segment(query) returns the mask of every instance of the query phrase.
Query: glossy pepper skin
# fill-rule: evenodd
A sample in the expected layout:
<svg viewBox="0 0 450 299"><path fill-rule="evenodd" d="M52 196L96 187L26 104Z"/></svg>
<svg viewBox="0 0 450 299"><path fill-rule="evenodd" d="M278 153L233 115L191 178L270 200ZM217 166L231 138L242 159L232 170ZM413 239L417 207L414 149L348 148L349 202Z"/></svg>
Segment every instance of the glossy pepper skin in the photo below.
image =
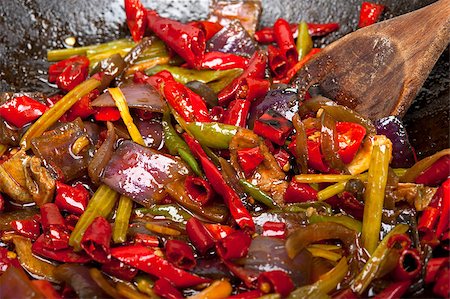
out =
<svg viewBox="0 0 450 299"><path fill-rule="evenodd" d="M382 291L375 296L374 298L379 299L390 299L401 298L406 291L407 291L411 284L411 281L401 281L399 282L395 282L391 284Z"/></svg>
<svg viewBox="0 0 450 299"><path fill-rule="evenodd" d="M238 195L236 193L225 181L220 172L214 164L208 157L197 140L186 134L183 135L186 141L193 154L199 159L203 167L206 176L217 193L222 196L233 218L241 228L250 232L255 232L255 225L249 211L244 206Z"/></svg>
<svg viewBox="0 0 450 299"><path fill-rule="evenodd" d="M279 48L269 44L268 49L268 61L269 67L275 77L276 78L280 78L280 79L285 77L289 68L287 60L280 49Z"/></svg>
<svg viewBox="0 0 450 299"><path fill-rule="evenodd" d="M429 186L434 186L439 184L450 176L450 155L446 155L437 160L434 164L424 171L415 179L415 183L419 184L423 184Z"/></svg>
<svg viewBox="0 0 450 299"><path fill-rule="evenodd" d="M89 69L89 59L84 56L74 56L72 57L58 62L50 66L48 72L49 76L48 81L51 83L56 83L59 88L67 92L73 89L87 78Z"/></svg>
<svg viewBox="0 0 450 299"><path fill-rule="evenodd" d="M45 237L46 236L42 235L32 244L32 250L33 254L49 259L64 263L85 263L91 261L91 258L84 252L76 252L70 247L57 250L49 249L46 244Z"/></svg>
<svg viewBox="0 0 450 299"><path fill-rule="evenodd" d="M216 245L216 249L220 257L225 260L229 260L234 259L241 258L246 256L250 245L252 240L248 234L241 230L237 230L228 235L224 238L217 241Z"/></svg>
<svg viewBox="0 0 450 299"><path fill-rule="evenodd" d="M204 32L192 25L180 23L180 22L159 16L155 11L147 10L148 27L171 49L183 58L190 67L195 68L200 68L204 55L206 46Z"/></svg>
<svg viewBox="0 0 450 299"><path fill-rule="evenodd" d="M166 256L169 262L180 268L187 270L191 270L196 266L196 262L192 248L186 243L182 241L178 240L168 240L165 245L165 250Z"/></svg>
<svg viewBox="0 0 450 299"><path fill-rule="evenodd" d="M287 235L286 228L286 224L283 222L266 221L263 225L263 236L273 237L278 238L285 239Z"/></svg>
<svg viewBox="0 0 450 299"><path fill-rule="evenodd" d="M258 288L264 292L269 293L273 292L278 293L283 297L288 296L294 288L294 285L290 276L286 272L279 270L274 270L272 271L264 272L259 275L258 280Z"/></svg>
<svg viewBox="0 0 450 299"><path fill-rule="evenodd" d="M275 22L274 27L274 38L284 56L285 56L289 66L294 65L298 60L298 54L293 36L291 32L289 23L285 19L280 18Z"/></svg>
<svg viewBox="0 0 450 299"><path fill-rule="evenodd" d="M154 283L153 288L154 292L158 295L163 298L170 299L179 299L184 298L180 291L177 290L168 280L164 278L160 278Z"/></svg>
<svg viewBox="0 0 450 299"><path fill-rule="evenodd" d="M366 129L362 126L358 124L349 122L336 122L336 130L338 135L339 149L338 153L343 162L347 164L351 162L359 149L362 142L366 134Z"/></svg>
<svg viewBox="0 0 450 299"><path fill-rule="evenodd" d="M41 222L42 228L44 232L44 247L51 250L55 250L64 249L69 247L68 240L69 242L69 233L63 217L62 216L57 206L53 203L46 203L40 207L41 217Z"/></svg>
<svg viewBox="0 0 450 299"><path fill-rule="evenodd" d="M97 107L95 108L94 119L97 121L110 121L112 122L117 121L121 118L119 110L115 107Z"/></svg>
<svg viewBox="0 0 450 299"><path fill-rule="evenodd" d="M308 184L291 181L288 187L284 196L284 201L287 203L296 203L303 202L316 201L317 199L317 191Z"/></svg>
<svg viewBox="0 0 450 299"><path fill-rule="evenodd" d="M222 121L223 123L232 125L236 126L245 127L246 125L247 119L251 106L251 102L247 100L243 99L236 99L231 102L228 107L224 114Z"/></svg>
<svg viewBox="0 0 450 299"><path fill-rule="evenodd" d="M205 122L210 122L211 120L208 109L205 102L202 97L198 95L182 84L178 82L174 81L166 81L162 89L164 96L167 101L184 120L190 122L194 121Z"/></svg>
<svg viewBox="0 0 450 299"><path fill-rule="evenodd" d="M140 0L125 0L124 2L126 17L127 24L133 39L135 42L139 42L143 37L146 29L147 23L147 12Z"/></svg>
<svg viewBox="0 0 450 299"><path fill-rule="evenodd" d="M201 204L205 204L209 202L212 198L214 194L214 191L209 183L205 180L201 178L192 176L188 176L185 181L185 189L189 196L192 200Z"/></svg>
<svg viewBox="0 0 450 299"><path fill-rule="evenodd" d="M88 191L85 189L81 183L78 183L74 186L67 185L61 182L57 181L56 184L56 190L55 203L60 210L66 211L73 214L80 215L84 212L87 206L90 195Z"/></svg>
<svg viewBox="0 0 450 299"><path fill-rule="evenodd" d="M198 285L199 284L208 282L211 280L194 275L174 266L166 260L155 254L154 250L140 245L131 245L127 246L122 246L111 249L111 255L115 258L122 262L140 270L160 278L168 279L176 288L184 288Z"/></svg>
<svg viewBox="0 0 450 299"><path fill-rule="evenodd" d="M269 80L262 79L248 78L244 78L240 80L238 88L236 95L236 99L243 99L251 102L259 98L264 97L270 88L270 84Z"/></svg>
<svg viewBox="0 0 450 299"><path fill-rule="evenodd" d="M275 82L282 83L286 83L286 84L290 82L301 68L315 55L320 52L320 48L313 48L308 54L295 64L287 71L286 76L278 81L273 81Z"/></svg>
<svg viewBox="0 0 450 299"><path fill-rule="evenodd" d="M215 244L214 239L209 231L205 226L198 218L192 217L187 221L186 226L186 231L188 236L192 243L195 247L201 254L205 254L208 250L212 248Z"/></svg>
<svg viewBox="0 0 450 299"><path fill-rule="evenodd" d="M282 146L293 129L293 126L291 122L283 116L274 110L271 109L266 112L258 119L255 121L253 131L257 134L279 145Z"/></svg>
<svg viewBox="0 0 450 299"><path fill-rule="evenodd" d="M92 107L91 106L91 102L95 99L100 95L100 92L96 89L95 89L88 94L84 96L72 106L66 114L66 120L68 121L72 121L79 117L83 119L84 119L94 114L97 111Z"/></svg>
<svg viewBox="0 0 450 299"><path fill-rule="evenodd" d="M10 225L11 227L16 233L32 240L36 240L38 237L40 233L40 228L37 217L32 217L32 218L20 220L15 220L11 221Z"/></svg>
<svg viewBox="0 0 450 299"><path fill-rule="evenodd" d="M110 244L112 233L112 229L110 223L104 218L100 216L96 218L86 230L84 234L81 242L81 246L90 257L94 260L101 263L105 263L109 261L110 248Z"/></svg>
<svg viewBox="0 0 450 299"><path fill-rule="evenodd" d="M360 14L359 18L358 27L360 28L368 26L373 24L377 22L379 19L384 9L384 5L368 2L363 2L361 6Z"/></svg>
<svg viewBox="0 0 450 299"><path fill-rule="evenodd" d="M236 68L240 68L245 69L249 63L249 59L245 57L229 53L217 52L207 52L204 56L202 63L202 68L218 70L226 70Z"/></svg>
<svg viewBox="0 0 450 299"><path fill-rule="evenodd" d="M193 21L195 22L190 22L189 25L191 25L203 31L205 38L206 42L208 40L223 28L224 27L220 24L215 22L205 21Z"/></svg>
<svg viewBox="0 0 450 299"><path fill-rule="evenodd" d="M224 106L234 99L238 90L241 80L245 78L260 79L264 78L267 61L267 57L265 53L261 51L256 51L253 55L249 62L247 67L244 71L240 76L236 78L218 94L218 101L219 105Z"/></svg>
<svg viewBox="0 0 450 299"><path fill-rule="evenodd" d="M244 172L245 176L247 177L251 176L258 166L264 161L264 157L259 147L256 147L252 148L246 148L238 150L237 153L238 162L240 167Z"/></svg>
<svg viewBox="0 0 450 299"><path fill-rule="evenodd" d="M0 117L4 119L9 123L13 125L18 128L21 128L27 124L30 123L40 117L48 108L47 106L27 96L19 96L12 99L0 105Z"/></svg>
<svg viewBox="0 0 450 299"><path fill-rule="evenodd" d="M308 31L311 36L316 37L323 36L335 31L340 27L338 23L323 23L325 24L308 23ZM266 27L256 32L254 36L255 40L260 43L274 43L274 27ZM291 32L294 38L297 37L298 31L298 24L293 22L290 26Z"/></svg>

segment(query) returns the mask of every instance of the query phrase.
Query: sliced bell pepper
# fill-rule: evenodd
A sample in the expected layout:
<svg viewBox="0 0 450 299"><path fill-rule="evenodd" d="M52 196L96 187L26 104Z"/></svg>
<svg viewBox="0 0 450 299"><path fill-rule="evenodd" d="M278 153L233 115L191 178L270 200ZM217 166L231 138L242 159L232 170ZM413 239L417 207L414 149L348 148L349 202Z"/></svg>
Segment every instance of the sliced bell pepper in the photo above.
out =
<svg viewBox="0 0 450 299"><path fill-rule="evenodd" d="M18 128L22 128L22 127L40 117L48 108L47 106L27 96L20 96L12 99L0 105L0 117L4 119L10 123Z"/></svg>
<svg viewBox="0 0 450 299"><path fill-rule="evenodd" d="M283 116L274 110L271 109L266 112L258 119L255 121L253 131L257 134L279 145L283 145L289 135L293 129L293 126L291 122Z"/></svg>
<svg viewBox="0 0 450 299"><path fill-rule="evenodd" d="M336 129L338 136L339 148L338 153L343 162L347 164L351 162L359 149L362 142L366 134L366 129L362 126L358 124L349 122L336 122Z"/></svg>
<svg viewBox="0 0 450 299"><path fill-rule="evenodd" d="M250 148L246 148L238 150L237 153L238 161L239 165L244 172L245 176L247 177L251 176L258 166L260 164L264 161L264 157L259 147L257 146L258 147Z"/></svg>
<svg viewBox="0 0 450 299"><path fill-rule="evenodd" d="M73 89L87 78L89 69L89 59L84 56L73 56L73 57L60 61L50 66L48 72L49 76L48 79L50 83L56 83L59 88L67 92Z"/></svg>

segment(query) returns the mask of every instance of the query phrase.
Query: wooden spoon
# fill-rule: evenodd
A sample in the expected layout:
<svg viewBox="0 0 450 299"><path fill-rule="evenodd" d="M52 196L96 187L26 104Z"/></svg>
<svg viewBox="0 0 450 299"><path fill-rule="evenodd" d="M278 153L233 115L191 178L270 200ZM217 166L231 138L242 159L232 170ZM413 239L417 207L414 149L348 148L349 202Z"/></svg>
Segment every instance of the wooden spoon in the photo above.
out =
<svg viewBox="0 0 450 299"><path fill-rule="evenodd" d="M314 84L318 84L322 94L334 100L338 103L347 106L372 119L376 119L390 115L396 115L403 116L420 89L440 55L449 43L450 35L450 0L440 0L419 10L360 29L343 37L326 47L302 68L294 82L302 100L305 92Z"/></svg>

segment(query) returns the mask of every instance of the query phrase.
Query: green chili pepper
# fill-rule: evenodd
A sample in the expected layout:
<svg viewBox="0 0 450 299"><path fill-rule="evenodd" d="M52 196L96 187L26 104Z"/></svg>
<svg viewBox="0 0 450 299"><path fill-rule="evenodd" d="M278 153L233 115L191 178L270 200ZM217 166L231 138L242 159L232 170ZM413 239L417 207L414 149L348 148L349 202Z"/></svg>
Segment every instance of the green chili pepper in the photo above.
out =
<svg viewBox="0 0 450 299"><path fill-rule="evenodd" d="M198 122L191 122L186 124L186 129L201 145L216 149L229 149L229 143L233 137L237 134L239 127L224 124L215 122L206 123Z"/></svg>
<svg viewBox="0 0 450 299"><path fill-rule="evenodd" d="M257 201L261 203L262 203L270 208L277 208L277 206L271 197L266 193L254 185L244 180L240 180L240 183L243 187L245 192L246 192Z"/></svg>
<svg viewBox="0 0 450 299"><path fill-rule="evenodd" d="M313 47L313 42L308 30L308 26L307 23L303 21L299 23L298 28L298 35L296 43L296 45L298 53L298 60L300 60L304 57L310 52Z"/></svg>
<svg viewBox="0 0 450 299"><path fill-rule="evenodd" d="M390 238L396 235L405 233L409 228L409 226L405 224L400 224L393 228L380 243L373 252L370 258L364 266L362 270L354 280L351 286L353 292L357 293L361 296L372 281L376 276L381 264L386 258L391 250L387 246L388 242Z"/></svg>
<svg viewBox="0 0 450 299"><path fill-rule="evenodd" d="M364 246L371 255L376 248L378 243L381 226L381 221L385 192L388 175L389 164L392 156L392 142L384 136L380 135L377 135L375 141L371 157L368 175L368 180L366 190L364 196L364 200L365 204L364 208L362 232L361 238Z"/></svg>
<svg viewBox="0 0 450 299"><path fill-rule="evenodd" d="M332 222L341 224L348 228L352 229L358 232L361 232L362 226L361 222L351 217L344 215L336 215L332 216L320 215L312 215L309 219L310 224L311 223L326 222Z"/></svg>
<svg viewBox="0 0 450 299"><path fill-rule="evenodd" d="M119 200L119 203L117 209L114 225L112 238L113 238L114 243L121 243L126 241L126 239L129 223L130 216L132 211L133 203L131 199L127 197L122 195Z"/></svg>
<svg viewBox="0 0 450 299"><path fill-rule="evenodd" d="M419 161L406 171L406 172L401 178L400 176L400 181L405 183L408 182L414 182L415 179L425 170L431 166L438 160L442 157L448 155L450 155L450 149L444 149L430 156Z"/></svg>
<svg viewBox="0 0 450 299"><path fill-rule="evenodd" d="M184 223L192 217L191 215L181 208L179 206L175 205L168 204L166 205L153 205L152 207L148 208L143 208L137 209L136 208L135 213L149 214L156 216L163 216L168 219L172 220L176 222Z"/></svg>
<svg viewBox="0 0 450 299"><path fill-rule="evenodd" d="M191 168L194 172L196 174L201 177L204 176L199 165L195 158L192 154L188 146L184 140L179 136L173 127L171 123L170 114L169 109L166 109L163 114L162 125L163 126L164 140L166 146L170 154L174 155L178 154Z"/></svg>
<svg viewBox="0 0 450 299"><path fill-rule="evenodd" d="M191 81L199 81L203 83L207 83L210 88L215 92L219 91L229 84L234 79L242 73L242 69L237 68L228 70L198 70L188 69L181 67L166 65L159 65L149 69L145 71L147 75L153 75L161 71L166 70L170 72L176 81L185 84Z"/></svg>
<svg viewBox="0 0 450 299"><path fill-rule="evenodd" d="M73 246L76 251L82 250L80 244L85 231L89 227L93 220L99 216L106 217L111 213L119 196L119 194L106 185L101 185L97 190L90 200L88 205L85 211L81 216L74 229L71 234L69 241L69 245Z"/></svg>
<svg viewBox="0 0 450 299"><path fill-rule="evenodd" d="M149 298L159 298L153 290L154 281L153 281L146 275L140 275L136 277L135 276L134 280L136 283L137 289L141 292L149 296L151 297Z"/></svg>
<svg viewBox="0 0 450 299"><path fill-rule="evenodd" d="M332 209L330 205L324 202L308 202L304 203L298 203L292 204L287 206L282 209L282 212L289 212L293 213L306 212L307 209L312 208L316 210L318 211L316 212L324 213L330 215L332 214Z"/></svg>

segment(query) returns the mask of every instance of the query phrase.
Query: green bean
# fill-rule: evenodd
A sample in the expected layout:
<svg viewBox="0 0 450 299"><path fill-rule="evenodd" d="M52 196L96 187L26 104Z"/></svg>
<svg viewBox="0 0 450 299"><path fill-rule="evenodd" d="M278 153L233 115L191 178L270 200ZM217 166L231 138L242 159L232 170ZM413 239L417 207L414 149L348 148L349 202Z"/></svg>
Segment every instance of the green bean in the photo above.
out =
<svg viewBox="0 0 450 299"><path fill-rule="evenodd" d="M345 226L350 229L354 230L358 232L361 232L362 226L361 222L351 217L344 215L336 215L332 216L320 215L313 215L309 217L309 222L311 223L326 222L333 222L341 224Z"/></svg>
<svg viewBox="0 0 450 299"><path fill-rule="evenodd" d="M113 231L113 235L112 235L114 243L121 243L126 241L126 238L131 214L133 205L133 201L129 198L123 195L119 198L119 203L117 208Z"/></svg>
<svg viewBox="0 0 450 299"><path fill-rule="evenodd" d="M85 211L81 216L70 236L69 243L77 252L81 250L80 244L83 237L84 233L89 226L95 218L99 216L106 217L110 214L119 196L117 192L116 192L106 185L102 184L97 190L90 200L88 205Z"/></svg>
<svg viewBox="0 0 450 299"><path fill-rule="evenodd" d="M256 186L244 180L240 180L239 182L243 187L244 191L248 193L252 198L261 203L262 203L270 208L277 208L277 206L273 200L268 194L261 190Z"/></svg>
<svg viewBox="0 0 450 299"><path fill-rule="evenodd" d="M372 281L376 276L381 264L386 258L389 254L390 250L387 246L389 239L394 236L400 234L406 233L409 228L409 226L405 224L399 224L390 231L384 238L376 248L373 252L370 258L364 266L362 270L354 280L351 286L353 292L357 293L361 296Z"/></svg>
<svg viewBox="0 0 450 299"><path fill-rule="evenodd" d="M296 43L298 54L298 59L299 61L309 53L313 47L313 42L308 30L308 26L307 23L303 21L299 23L298 28L298 35Z"/></svg>
<svg viewBox="0 0 450 299"><path fill-rule="evenodd" d="M372 153L368 174L368 180L364 196L365 200L363 219L362 234L361 238L364 246L371 255L376 248L378 243L381 226L381 221L388 171L392 153L392 142L384 136L377 136Z"/></svg>
<svg viewBox="0 0 450 299"><path fill-rule="evenodd" d="M76 103L79 99L88 94L93 90L100 86L101 82L95 78L90 78L77 86L72 90L68 93L52 107L48 110L35 122L31 126L26 132L23 136L20 142L22 148L26 150L30 148L32 138L40 136L43 133L51 126L66 112Z"/></svg>

